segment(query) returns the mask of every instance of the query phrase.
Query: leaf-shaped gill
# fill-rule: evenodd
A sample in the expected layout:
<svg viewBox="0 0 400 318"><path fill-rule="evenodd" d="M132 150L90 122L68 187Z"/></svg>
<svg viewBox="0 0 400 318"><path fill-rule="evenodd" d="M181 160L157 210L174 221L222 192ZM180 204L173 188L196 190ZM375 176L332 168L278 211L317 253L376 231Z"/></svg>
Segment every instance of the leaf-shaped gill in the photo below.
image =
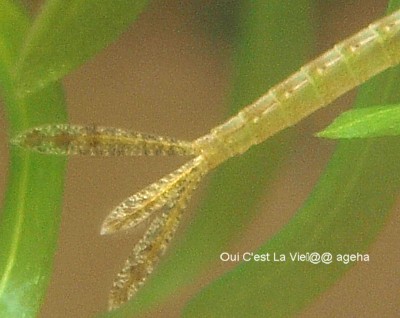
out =
<svg viewBox="0 0 400 318"><path fill-rule="evenodd" d="M150 155L193 155L195 151L190 142L182 141L167 137L162 137L133 131L110 127L73 125L67 124L49 124L30 129L18 135L11 140L12 144L31 149L44 154L71 155L110 156L127 156Z"/></svg>
<svg viewBox="0 0 400 318"><path fill-rule="evenodd" d="M207 171L204 165L204 158L200 156L188 162L178 169L133 195L129 197L119 205L107 216L102 225L101 234L107 234L122 230L126 230L135 226L149 217L152 213L165 206L171 207L176 204L185 188L196 175L203 174Z"/></svg>

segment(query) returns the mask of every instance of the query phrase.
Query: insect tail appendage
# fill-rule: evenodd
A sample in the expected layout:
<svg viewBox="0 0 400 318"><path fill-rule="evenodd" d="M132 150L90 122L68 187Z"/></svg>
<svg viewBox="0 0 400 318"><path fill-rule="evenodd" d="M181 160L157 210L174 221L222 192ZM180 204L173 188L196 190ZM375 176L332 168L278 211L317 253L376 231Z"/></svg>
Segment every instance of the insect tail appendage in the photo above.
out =
<svg viewBox="0 0 400 318"><path fill-rule="evenodd" d="M101 234L108 234L122 230L126 230L135 226L145 220L156 211L164 207L169 208L178 200L187 184L194 176L205 174L204 161L203 156L198 156L185 164L176 170L131 196L126 199L115 208L111 212L104 221L101 230Z"/></svg>
<svg viewBox="0 0 400 318"><path fill-rule="evenodd" d="M117 308L133 297L152 272L160 258L164 253L178 226L182 214L192 193L203 176L220 160L214 160L220 149L213 144L205 146L201 143L182 141L166 137L162 137L120 129L94 126L84 126L65 124L52 124L33 128L22 133L11 140L12 144L45 154L66 155L113 156L123 155L127 156L142 155L187 155L195 157L176 170L131 196L115 207L102 223L101 234L108 234L132 228L147 219L160 210L160 214L156 215L141 239L135 245L128 259L114 281L109 298L109 306L110 310Z"/></svg>
<svg viewBox="0 0 400 318"><path fill-rule="evenodd" d="M119 274L114 281L109 297L109 309L111 310L119 307L133 297L139 289L145 282L164 253L178 226L182 214L194 190L201 179L209 170L209 164L201 149L195 147L194 143L188 143L178 142L177 147L184 145L184 151L177 151L186 153L198 155L176 170L123 201L105 219L100 233L107 234L134 227L161 209L161 214L155 217L141 239L137 242Z"/></svg>
<svg viewBox="0 0 400 318"><path fill-rule="evenodd" d="M109 310L117 308L133 297L138 290L144 283L165 251L177 228L182 214L190 198L192 193L201 179L208 172L204 157L200 155L187 163L180 168L138 193L137 197L133 196L130 198L141 198L149 188L151 193L148 197L146 194L142 204L141 199L137 199L136 210L131 212L132 216L136 213L141 217L134 219L128 216L129 222L118 220L124 224L137 224L152 212L157 209L163 209L162 215L156 216L143 236L135 246L120 272L114 281L109 297ZM109 229L109 224L113 224L115 230L116 219L123 214L114 210L105 221L106 226L105 228ZM124 229L129 226L123 226Z"/></svg>
<svg viewBox="0 0 400 318"><path fill-rule="evenodd" d="M167 137L161 137L149 134L116 128L96 126L86 126L66 124L49 124L32 128L22 133L11 139L12 144L33 150L44 154L65 155L113 156L163 155L197 155L193 147L191 142L183 141Z"/></svg>

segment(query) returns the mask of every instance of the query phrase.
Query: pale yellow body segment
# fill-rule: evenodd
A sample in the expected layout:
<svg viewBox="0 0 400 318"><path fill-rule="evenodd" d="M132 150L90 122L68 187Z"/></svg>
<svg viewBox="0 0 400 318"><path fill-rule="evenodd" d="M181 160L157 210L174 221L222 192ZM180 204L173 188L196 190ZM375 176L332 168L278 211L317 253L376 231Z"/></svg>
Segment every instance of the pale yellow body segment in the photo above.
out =
<svg viewBox="0 0 400 318"><path fill-rule="evenodd" d="M59 124L53 124L36 127L13 138L12 143L47 154L104 156L121 155L180 155L195 156L191 160L180 168L125 200L112 211L103 223L102 234L110 233L131 228L148 218L158 210L164 210L160 216L156 216L141 240L136 244L128 260L114 282L109 299L109 308L113 309L128 301L144 283L168 245L176 230L183 210L193 190L206 173L233 156L240 155L252 146L262 142L278 132L297 123L315 111L325 106L343 94L388 68L399 64L400 60L400 10L374 23L331 49L303 67L283 82L272 88L263 96L224 123L211 130L209 134L190 142L113 128Z"/></svg>
<svg viewBox="0 0 400 318"><path fill-rule="evenodd" d="M211 130L209 134L195 141L195 146L205 151L211 169L233 156L241 154L252 146L262 142L278 132L295 124L317 110L327 105L337 98L375 75L392 66L397 65L400 61L400 10L391 15L376 22L344 41L303 67L284 81L269 90L266 94L221 125Z"/></svg>

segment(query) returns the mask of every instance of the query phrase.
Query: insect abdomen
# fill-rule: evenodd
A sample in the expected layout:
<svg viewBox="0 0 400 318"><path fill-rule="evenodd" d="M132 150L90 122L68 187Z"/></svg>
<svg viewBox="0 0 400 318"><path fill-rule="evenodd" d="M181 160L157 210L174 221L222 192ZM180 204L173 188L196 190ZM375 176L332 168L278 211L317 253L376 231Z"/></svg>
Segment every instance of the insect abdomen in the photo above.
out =
<svg viewBox="0 0 400 318"><path fill-rule="evenodd" d="M253 145L260 143L281 130L295 124L315 111L327 105L340 96L384 70L400 63L400 10L391 15L374 23L336 46L302 68L283 82L272 88L263 96L223 124L213 129L210 134L198 140L200 147L212 148L221 150L212 156L210 166L214 166L232 156L241 154Z"/></svg>

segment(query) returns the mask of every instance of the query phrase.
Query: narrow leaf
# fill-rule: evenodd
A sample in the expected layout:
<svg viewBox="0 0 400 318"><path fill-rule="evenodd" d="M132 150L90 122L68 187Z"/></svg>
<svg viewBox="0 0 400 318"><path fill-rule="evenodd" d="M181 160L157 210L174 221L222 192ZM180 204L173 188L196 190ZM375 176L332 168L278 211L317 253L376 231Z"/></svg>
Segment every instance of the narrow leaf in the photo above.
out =
<svg viewBox="0 0 400 318"><path fill-rule="evenodd" d="M43 301L52 270L53 258L57 242L60 217L65 159L44 156L21 150L10 149L10 162L8 179L3 208L0 214L0 317L20 317L31 318L36 317ZM0 0L0 83L2 96L5 102L5 109L8 121L9 135L12 136L19 132L32 126L46 122L58 122L66 120L64 101L62 91L59 85L51 85L39 95L34 94L25 99L18 99L14 94L14 84L12 80L12 70L24 37L29 27L29 21L23 10L10 1L6 0Z"/></svg>
<svg viewBox="0 0 400 318"><path fill-rule="evenodd" d="M357 138L382 137L385 136L395 136L400 134L400 105L389 105L385 106L377 106L360 109L351 110L344 113L334 120L335 121L322 131L316 134L316 136L321 137L334 139Z"/></svg>
<svg viewBox="0 0 400 318"><path fill-rule="evenodd" d="M134 21L145 6L149 0L105 0L101 1L95 0L48 0L45 4L29 33L21 57L17 66L16 76L18 85L18 94L22 96L28 93L32 93L54 81L58 80L89 59L114 40Z"/></svg>

